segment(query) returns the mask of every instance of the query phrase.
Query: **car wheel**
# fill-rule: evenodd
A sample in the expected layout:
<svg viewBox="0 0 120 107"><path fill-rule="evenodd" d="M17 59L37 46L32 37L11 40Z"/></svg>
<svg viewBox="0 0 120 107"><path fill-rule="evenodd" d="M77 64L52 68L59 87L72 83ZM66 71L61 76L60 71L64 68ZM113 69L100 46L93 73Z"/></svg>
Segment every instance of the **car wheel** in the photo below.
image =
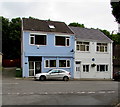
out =
<svg viewBox="0 0 120 107"><path fill-rule="evenodd" d="M44 76L40 76L40 80L42 81L46 80L46 77Z"/></svg>
<svg viewBox="0 0 120 107"><path fill-rule="evenodd" d="M64 77L63 78L64 81L68 81L70 79L66 76Z"/></svg>

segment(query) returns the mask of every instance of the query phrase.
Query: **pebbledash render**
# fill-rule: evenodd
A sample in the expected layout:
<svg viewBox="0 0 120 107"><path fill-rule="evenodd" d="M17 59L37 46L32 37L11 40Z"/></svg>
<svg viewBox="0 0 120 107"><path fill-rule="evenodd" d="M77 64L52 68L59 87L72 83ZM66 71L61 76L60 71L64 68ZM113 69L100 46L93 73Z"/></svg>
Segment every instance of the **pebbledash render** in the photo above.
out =
<svg viewBox="0 0 120 107"><path fill-rule="evenodd" d="M112 67L112 45L113 41L108 38L108 37L98 30L76 27L72 27L68 26L63 22L53 21L43 20L28 18L23 18L22 21L22 37L21 48L22 52L21 57L22 61L22 68L23 74L22 72L23 77L33 77L36 73L45 72L46 72L51 69L55 69L57 68L66 70L70 72L72 77L70 78L75 78L79 79L83 78L106 79L112 79L113 68Z"/></svg>
<svg viewBox="0 0 120 107"><path fill-rule="evenodd" d="M21 60L22 64L23 77L32 77L37 73L46 72L51 69L57 68L62 69L64 69L70 72L73 79L74 65L74 44L75 38L74 34L70 29L64 22L50 21L49 21L34 19L28 18L30 19L24 18L22 20L22 41L21 45L22 49L22 57L21 55L22 61Z"/></svg>
<svg viewBox="0 0 120 107"><path fill-rule="evenodd" d="M113 72L112 51L113 50L112 47L113 41L110 39L100 31L96 29L91 29L76 27L70 27L71 29L75 34L76 39L75 40L75 54L74 52L75 57L75 61L74 78L78 78L78 79L83 78L104 79L112 79L113 77Z"/></svg>

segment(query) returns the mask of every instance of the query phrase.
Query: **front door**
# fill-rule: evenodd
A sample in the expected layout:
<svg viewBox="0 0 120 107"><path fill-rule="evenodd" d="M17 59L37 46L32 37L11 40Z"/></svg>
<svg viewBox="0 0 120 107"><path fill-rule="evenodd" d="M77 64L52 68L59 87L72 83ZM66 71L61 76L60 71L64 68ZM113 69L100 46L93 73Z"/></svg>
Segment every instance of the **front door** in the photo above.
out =
<svg viewBox="0 0 120 107"><path fill-rule="evenodd" d="M41 73L41 62L37 61L39 62L35 62L35 74L40 73Z"/></svg>
<svg viewBox="0 0 120 107"><path fill-rule="evenodd" d="M35 74L40 73L41 73L41 62L39 61L29 61L29 76L32 77L30 76L35 76Z"/></svg>
<svg viewBox="0 0 120 107"><path fill-rule="evenodd" d="M75 66L76 64L75 69L74 78L80 78L81 76L81 61L76 61L76 62Z"/></svg>

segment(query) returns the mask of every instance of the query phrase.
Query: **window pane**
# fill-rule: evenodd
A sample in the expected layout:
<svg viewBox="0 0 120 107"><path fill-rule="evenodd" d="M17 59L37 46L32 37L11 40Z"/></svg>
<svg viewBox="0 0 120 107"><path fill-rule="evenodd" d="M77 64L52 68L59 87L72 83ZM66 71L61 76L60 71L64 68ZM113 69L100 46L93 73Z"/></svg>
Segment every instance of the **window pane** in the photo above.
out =
<svg viewBox="0 0 120 107"><path fill-rule="evenodd" d="M49 62L50 61L46 60L46 67L49 67Z"/></svg>
<svg viewBox="0 0 120 107"><path fill-rule="evenodd" d="M30 37L30 44L34 44L34 37Z"/></svg>
<svg viewBox="0 0 120 107"><path fill-rule="evenodd" d="M100 52L104 52L104 46L100 46Z"/></svg>
<svg viewBox="0 0 120 107"><path fill-rule="evenodd" d="M99 71L99 65L97 65L97 71Z"/></svg>
<svg viewBox="0 0 120 107"><path fill-rule="evenodd" d="M108 65L106 65L106 71L108 71Z"/></svg>
<svg viewBox="0 0 120 107"><path fill-rule="evenodd" d="M83 72L85 72L85 65L83 65Z"/></svg>
<svg viewBox="0 0 120 107"><path fill-rule="evenodd" d="M34 76L34 70L29 70L29 76Z"/></svg>
<svg viewBox="0 0 120 107"><path fill-rule="evenodd" d="M77 41L77 44L82 44L82 42Z"/></svg>
<svg viewBox="0 0 120 107"><path fill-rule="evenodd" d="M55 45L61 46L65 46L65 37L56 36L55 38L56 42Z"/></svg>
<svg viewBox="0 0 120 107"><path fill-rule="evenodd" d="M107 47L105 47L105 52L107 52Z"/></svg>
<svg viewBox="0 0 120 107"><path fill-rule="evenodd" d="M79 47L79 45L76 46L78 51L80 50Z"/></svg>
<svg viewBox="0 0 120 107"><path fill-rule="evenodd" d="M50 60L50 67L56 67L56 60Z"/></svg>
<svg viewBox="0 0 120 107"><path fill-rule="evenodd" d="M89 65L86 65L86 72L89 72Z"/></svg>
<svg viewBox="0 0 120 107"><path fill-rule="evenodd" d="M86 46L86 51L89 51L89 46Z"/></svg>
<svg viewBox="0 0 120 107"><path fill-rule="evenodd" d="M99 46L97 46L97 51L99 51Z"/></svg>
<svg viewBox="0 0 120 107"><path fill-rule="evenodd" d="M29 64L29 69L34 69L34 62L30 61Z"/></svg>
<svg viewBox="0 0 120 107"><path fill-rule="evenodd" d="M80 51L85 51L85 45L80 45Z"/></svg>
<svg viewBox="0 0 120 107"><path fill-rule="evenodd" d="M84 45L89 45L89 42L83 42Z"/></svg>
<svg viewBox="0 0 120 107"><path fill-rule="evenodd" d="M59 67L66 67L66 60L60 60L59 63Z"/></svg>
<svg viewBox="0 0 120 107"><path fill-rule="evenodd" d="M105 65L100 65L100 71L105 71Z"/></svg>
<svg viewBox="0 0 120 107"><path fill-rule="evenodd" d="M71 39L67 38L66 39L66 45L69 46L69 40Z"/></svg>
<svg viewBox="0 0 120 107"><path fill-rule="evenodd" d="M35 35L35 44L38 45L46 45L46 35Z"/></svg>
<svg viewBox="0 0 120 107"><path fill-rule="evenodd" d="M67 67L70 67L70 62L71 61L67 60Z"/></svg>

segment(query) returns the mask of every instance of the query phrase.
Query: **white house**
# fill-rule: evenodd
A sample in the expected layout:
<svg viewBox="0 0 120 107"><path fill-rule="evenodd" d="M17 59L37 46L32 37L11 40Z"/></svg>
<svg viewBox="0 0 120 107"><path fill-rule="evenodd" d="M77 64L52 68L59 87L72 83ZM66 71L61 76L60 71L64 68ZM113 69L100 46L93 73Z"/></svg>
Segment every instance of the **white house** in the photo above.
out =
<svg viewBox="0 0 120 107"><path fill-rule="evenodd" d="M0 51L0 67L2 67L2 53ZM0 70L1 70L1 69L0 68Z"/></svg>
<svg viewBox="0 0 120 107"><path fill-rule="evenodd" d="M120 33L120 24L118 24L118 33Z"/></svg>
<svg viewBox="0 0 120 107"><path fill-rule="evenodd" d="M74 78L80 79L84 78L91 79L112 79L113 71L112 53L112 47L113 41L110 39L100 31L95 29L91 29L76 27L70 27L75 34L76 38L75 43L75 65L74 74Z"/></svg>

